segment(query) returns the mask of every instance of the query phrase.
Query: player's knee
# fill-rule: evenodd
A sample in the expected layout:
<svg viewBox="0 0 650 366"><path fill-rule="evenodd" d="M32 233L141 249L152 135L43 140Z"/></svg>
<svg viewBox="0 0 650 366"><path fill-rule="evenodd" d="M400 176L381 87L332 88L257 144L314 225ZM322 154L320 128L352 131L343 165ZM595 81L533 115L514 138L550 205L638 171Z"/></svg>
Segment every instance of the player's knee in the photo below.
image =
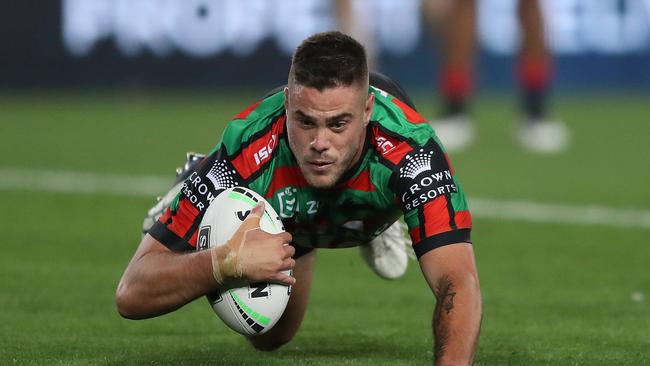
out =
<svg viewBox="0 0 650 366"><path fill-rule="evenodd" d="M256 350L261 351L268 352L275 351L292 340L294 334L284 334L282 335L276 335L272 337L259 336L253 337L248 338L251 343Z"/></svg>

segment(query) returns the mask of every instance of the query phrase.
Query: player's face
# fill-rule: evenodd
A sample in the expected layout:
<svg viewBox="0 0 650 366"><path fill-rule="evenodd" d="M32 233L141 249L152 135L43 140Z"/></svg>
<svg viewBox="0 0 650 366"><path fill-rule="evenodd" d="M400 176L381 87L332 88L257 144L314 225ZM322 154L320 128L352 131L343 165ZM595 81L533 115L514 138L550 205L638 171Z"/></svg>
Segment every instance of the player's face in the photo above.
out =
<svg viewBox="0 0 650 366"><path fill-rule="evenodd" d="M361 156L366 133L366 127L371 115L374 102L374 95L368 93L367 87L360 85L344 86L324 89L323 91L299 85L291 85L285 89L285 104L287 116L287 129L289 145L308 184L313 187L321 189L333 187L345 171L357 162Z"/></svg>

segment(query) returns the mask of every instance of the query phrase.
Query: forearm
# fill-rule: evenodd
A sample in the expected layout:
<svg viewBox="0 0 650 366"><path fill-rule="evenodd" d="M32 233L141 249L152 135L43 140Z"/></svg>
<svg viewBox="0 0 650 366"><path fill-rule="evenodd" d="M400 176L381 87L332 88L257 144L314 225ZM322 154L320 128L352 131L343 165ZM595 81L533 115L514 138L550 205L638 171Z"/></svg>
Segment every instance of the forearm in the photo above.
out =
<svg viewBox="0 0 650 366"><path fill-rule="evenodd" d="M463 280L446 276L440 280L439 285L435 290L437 301L433 318L433 325L435 348L434 352L436 365L472 365L479 337L482 309L480 289L475 277L467 276Z"/></svg>
<svg viewBox="0 0 650 366"><path fill-rule="evenodd" d="M175 253L167 251L157 251L134 257L124 274L117 288L116 299L118 310L122 316L133 319L139 319L153 317L173 311L202 295L217 289L217 285L212 272L211 256L209 251L190 253Z"/></svg>
<svg viewBox="0 0 650 366"><path fill-rule="evenodd" d="M139 319L157 316L175 310L200 296L217 290L221 287L228 287L241 281L248 282L275 281L291 285L295 284L295 279L283 271L291 270L295 264L295 260L291 258L295 253L295 249L289 244L293 237L288 233L269 234L259 229L259 221L264 209L263 204L257 204L228 242L203 251L187 253L174 253L149 234L144 236L133 258L122 276L116 292L116 302L119 313L126 318Z"/></svg>

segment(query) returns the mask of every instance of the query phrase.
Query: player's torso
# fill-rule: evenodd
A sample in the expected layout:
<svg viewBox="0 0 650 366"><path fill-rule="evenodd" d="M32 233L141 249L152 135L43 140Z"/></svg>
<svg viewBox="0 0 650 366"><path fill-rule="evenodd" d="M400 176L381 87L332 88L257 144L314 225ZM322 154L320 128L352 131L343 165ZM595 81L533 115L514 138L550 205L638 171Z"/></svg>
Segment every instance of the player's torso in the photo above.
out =
<svg viewBox="0 0 650 366"><path fill-rule="evenodd" d="M394 168L388 160L400 142L378 131L388 121L392 122L400 112L391 111L395 99L376 89L371 89L377 97L361 160L347 172L336 187L330 190L316 190L306 184L287 141L283 93L275 94L238 115L243 120L230 122L224 141L230 161L245 185L265 197L280 216L288 231L294 236L294 241L298 246L327 248L356 246L368 242L399 218L401 211L396 197L389 187Z"/></svg>
<svg viewBox="0 0 650 366"><path fill-rule="evenodd" d="M386 191L387 183L390 173L382 166L377 164L371 150L367 152L362 161L350 172L349 179L343 179L340 184L330 190L317 190L307 185L289 150L284 139L278 148L278 152L264 174L254 181L250 182L249 187L263 195L271 204L283 221L286 230L293 235L295 244L304 247L349 247L366 243L375 237L400 216L399 208L395 205L391 193Z"/></svg>

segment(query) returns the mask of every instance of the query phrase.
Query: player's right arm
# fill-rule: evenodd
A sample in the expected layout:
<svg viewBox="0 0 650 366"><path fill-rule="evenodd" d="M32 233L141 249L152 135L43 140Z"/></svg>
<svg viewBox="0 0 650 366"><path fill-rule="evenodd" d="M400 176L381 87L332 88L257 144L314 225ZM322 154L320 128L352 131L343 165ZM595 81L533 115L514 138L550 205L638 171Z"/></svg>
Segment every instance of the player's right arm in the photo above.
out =
<svg viewBox="0 0 650 366"><path fill-rule="evenodd" d="M149 318L171 312L201 296L224 287L234 280L244 280L249 282L266 281L278 281L292 286L295 282L294 278L280 271L292 269L296 262L291 258L295 251L289 244L292 236L288 233L270 234L259 230L259 218L263 212L263 206L256 207L227 244L211 248L203 251L179 253L173 252L149 234L145 235L120 280L116 293L116 302L119 313L126 318L135 319Z"/></svg>
<svg viewBox="0 0 650 366"><path fill-rule="evenodd" d="M292 236L288 233L270 234L257 229L248 231L244 236L239 230L227 244L196 252L197 231L206 209L218 194L231 186L247 186L248 183L231 163L232 157L226 152L226 143L220 143L207 157L200 162L184 182L180 192L144 237L120 280L116 293L116 302L119 313L124 317L136 319L146 318L168 313L201 296L227 286L233 278L250 282L261 281L277 281L292 285L295 279L281 272L293 268L295 262L292 258L295 249L289 245ZM232 151L239 150L237 141L242 141L242 124L235 124L233 128L227 128L224 134ZM259 228L259 216L252 213L242 224L242 228ZM258 220L253 225L249 220Z"/></svg>
<svg viewBox="0 0 650 366"><path fill-rule="evenodd" d="M253 210L240 229L227 244L196 252L198 228L206 210L217 195L226 189L235 186L249 186L252 160L244 158L241 152L250 150L251 140L272 123L276 135L282 126L282 102L278 99L265 104L260 101L235 116L225 129L221 141L211 153L193 168L177 194L168 207L143 238L134 256L125 271L116 291L116 301L119 313L128 318L147 318L170 312L205 294L229 286L232 279L249 281L275 281L292 285L296 280L280 271L293 268L295 261L291 258L296 250L290 245L291 235L287 233L269 234L257 229L262 210L257 216L252 213L260 207ZM251 113L259 106L264 106L265 113ZM240 120L253 116L246 124ZM257 220L253 225L249 220Z"/></svg>

